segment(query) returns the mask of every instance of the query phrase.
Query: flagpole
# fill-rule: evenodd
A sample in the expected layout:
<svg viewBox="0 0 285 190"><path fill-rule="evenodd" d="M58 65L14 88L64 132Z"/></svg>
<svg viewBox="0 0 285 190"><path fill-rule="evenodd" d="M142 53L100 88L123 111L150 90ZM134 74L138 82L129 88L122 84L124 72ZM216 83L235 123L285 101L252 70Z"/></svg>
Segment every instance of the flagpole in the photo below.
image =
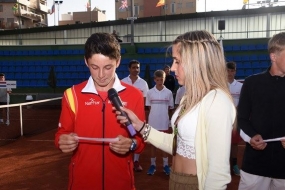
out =
<svg viewBox="0 0 285 190"><path fill-rule="evenodd" d="M55 27L56 16L55 15L55 11L53 13L54 15L54 25ZM55 10L55 0L53 0L53 4L54 10ZM53 10L52 9L52 11L53 11Z"/></svg>

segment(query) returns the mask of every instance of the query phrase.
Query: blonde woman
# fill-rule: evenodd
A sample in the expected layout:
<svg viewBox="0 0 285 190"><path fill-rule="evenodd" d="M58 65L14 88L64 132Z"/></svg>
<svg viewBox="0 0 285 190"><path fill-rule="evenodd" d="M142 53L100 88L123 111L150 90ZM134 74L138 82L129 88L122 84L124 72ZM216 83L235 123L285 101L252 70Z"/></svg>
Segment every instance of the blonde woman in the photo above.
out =
<svg viewBox="0 0 285 190"><path fill-rule="evenodd" d="M181 190L198 189L203 190L216 189L226 189L231 180L229 159L230 155L231 137L232 128L235 120L236 111L228 88L226 64L224 58L224 56L219 44L212 35L206 31L193 31L180 35L173 41L172 50L173 63L171 69L174 72L179 84L185 86L186 91L179 106L173 115L171 121L173 130L173 134L168 134L157 131L151 126L138 119L134 113L128 109L123 108L131 120L135 129L141 133L145 141L173 155L169 186L169 190ZM125 123L127 119L117 111L117 117L121 123Z"/></svg>

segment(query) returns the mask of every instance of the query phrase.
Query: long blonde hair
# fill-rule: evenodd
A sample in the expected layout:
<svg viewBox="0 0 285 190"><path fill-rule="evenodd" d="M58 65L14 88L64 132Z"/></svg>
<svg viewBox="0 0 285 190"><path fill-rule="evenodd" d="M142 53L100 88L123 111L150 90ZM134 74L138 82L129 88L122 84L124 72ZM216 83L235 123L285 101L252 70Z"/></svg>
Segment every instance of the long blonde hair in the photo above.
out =
<svg viewBox="0 0 285 190"><path fill-rule="evenodd" d="M229 90L227 79L227 75L226 64L223 52L219 44L212 34L206 31L191 31L183 34L179 36L173 41L172 45L177 45L178 49L178 52L181 56L181 63L183 67L185 75L185 88L186 88L184 101L186 109L186 113L194 107L197 103L201 101L204 96L212 89L222 89L232 100Z"/></svg>

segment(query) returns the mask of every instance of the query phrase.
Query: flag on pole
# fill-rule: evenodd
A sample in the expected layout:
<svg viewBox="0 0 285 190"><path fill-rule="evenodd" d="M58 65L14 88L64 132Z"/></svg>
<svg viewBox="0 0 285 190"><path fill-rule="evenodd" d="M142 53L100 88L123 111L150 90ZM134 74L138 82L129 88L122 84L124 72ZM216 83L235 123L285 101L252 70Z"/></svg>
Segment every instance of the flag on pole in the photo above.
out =
<svg viewBox="0 0 285 190"><path fill-rule="evenodd" d="M53 4L51 8L50 15L54 13L55 11L55 4Z"/></svg>
<svg viewBox="0 0 285 190"><path fill-rule="evenodd" d="M89 8L91 8L91 0L88 0L86 7Z"/></svg>
<svg viewBox="0 0 285 190"><path fill-rule="evenodd" d="M127 0L122 0L121 3L121 7L120 5L119 9L123 9L128 8Z"/></svg>
<svg viewBox="0 0 285 190"><path fill-rule="evenodd" d="M159 1L156 6L157 7L164 6L165 4L165 0L159 0Z"/></svg>
<svg viewBox="0 0 285 190"><path fill-rule="evenodd" d="M15 10L13 11L18 10L18 3L17 3L13 5L12 10Z"/></svg>
<svg viewBox="0 0 285 190"><path fill-rule="evenodd" d="M249 1L250 0L243 0L243 4L247 4Z"/></svg>

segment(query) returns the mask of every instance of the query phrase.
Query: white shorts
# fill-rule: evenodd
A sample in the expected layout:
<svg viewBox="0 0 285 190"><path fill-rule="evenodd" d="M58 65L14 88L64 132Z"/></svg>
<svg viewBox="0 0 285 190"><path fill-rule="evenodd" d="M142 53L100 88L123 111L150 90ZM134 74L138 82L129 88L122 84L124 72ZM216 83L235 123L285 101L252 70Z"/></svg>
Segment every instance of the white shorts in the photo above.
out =
<svg viewBox="0 0 285 190"><path fill-rule="evenodd" d="M239 185L238 190L284 190L285 188L285 179L278 179L260 176L248 173L241 170L240 171L240 181Z"/></svg>

